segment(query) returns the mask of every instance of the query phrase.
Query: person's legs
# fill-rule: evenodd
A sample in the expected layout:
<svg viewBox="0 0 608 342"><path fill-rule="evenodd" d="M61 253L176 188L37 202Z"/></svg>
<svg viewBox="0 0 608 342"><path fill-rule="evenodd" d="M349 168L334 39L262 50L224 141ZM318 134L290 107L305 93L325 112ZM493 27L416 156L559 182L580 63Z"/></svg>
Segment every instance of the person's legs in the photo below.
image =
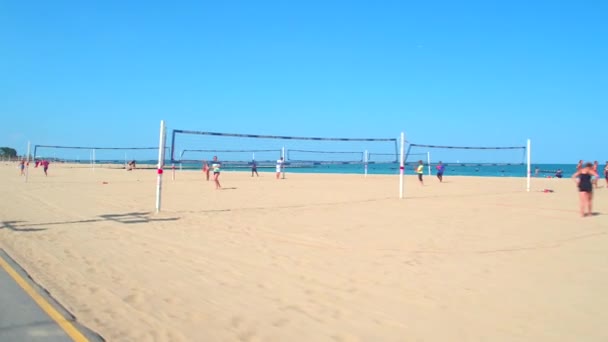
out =
<svg viewBox="0 0 608 342"><path fill-rule="evenodd" d="M216 187L216 189L222 188L221 187L219 180L219 175L221 174L217 173L214 173L214 180Z"/></svg>
<svg viewBox="0 0 608 342"><path fill-rule="evenodd" d="M437 176L437 177L440 181L441 183L442 181L442 173L438 173Z"/></svg>
<svg viewBox="0 0 608 342"><path fill-rule="evenodd" d="M580 207L580 213L582 217L586 216L585 214L587 197L587 193L583 191L579 191Z"/></svg>
<svg viewBox="0 0 608 342"><path fill-rule="evenodd" d="M418 174L418 177L420 184L423 184L423 176L422 174Z"/></svg>
<svg viewBox="0 0 608 342"><path fill-rule="evenodd" d="M590 217L593 214L592 209L592 201L593 193L591 192L587 192L587 201L586 199L587 205L587 212Z"/></svg>

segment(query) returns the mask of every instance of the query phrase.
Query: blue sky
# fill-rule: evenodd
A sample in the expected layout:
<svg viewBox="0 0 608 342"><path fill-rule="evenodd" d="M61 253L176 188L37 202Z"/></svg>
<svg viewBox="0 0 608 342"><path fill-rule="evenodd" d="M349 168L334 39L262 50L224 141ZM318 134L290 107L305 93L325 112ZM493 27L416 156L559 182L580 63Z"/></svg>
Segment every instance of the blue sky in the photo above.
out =
<svg viewBox="0 0 608 342"><path fill-rule="evenodd" d="M403 130L411 142L425 144L485 146L523 145L531 137L534 162L575 162L579 159L608 160L605 144L608 101L608 2L604 1L271 1L182 1L174 3L149 1L0 1L0 146L13 147L24 154L28 139L33 144L96 146L157 146L159 121L165 119L169 128L238 133L336 137L394 138Z"/></svg>

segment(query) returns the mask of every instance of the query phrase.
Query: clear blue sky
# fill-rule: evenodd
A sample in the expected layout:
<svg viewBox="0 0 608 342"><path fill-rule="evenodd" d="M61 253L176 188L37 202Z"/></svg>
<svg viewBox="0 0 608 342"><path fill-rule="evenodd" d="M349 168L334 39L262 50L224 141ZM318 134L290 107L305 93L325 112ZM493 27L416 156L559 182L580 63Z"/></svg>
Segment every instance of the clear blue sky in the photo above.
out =
<svg viewBox="0 0 608 342"><path fill-rule="evenodd" d="M531 137L535 162L575 162L579 159L607 160L608 112L608 1L370 1L176 1L4 1L0 1L0 115L2 119L0 145L12 147L24 154L28 139L34 144L97 146L157 146L159 121L164 118L170 128L241 133L338 137L396 137L402 129L414 143L485 146L522 145Z"/></svg>

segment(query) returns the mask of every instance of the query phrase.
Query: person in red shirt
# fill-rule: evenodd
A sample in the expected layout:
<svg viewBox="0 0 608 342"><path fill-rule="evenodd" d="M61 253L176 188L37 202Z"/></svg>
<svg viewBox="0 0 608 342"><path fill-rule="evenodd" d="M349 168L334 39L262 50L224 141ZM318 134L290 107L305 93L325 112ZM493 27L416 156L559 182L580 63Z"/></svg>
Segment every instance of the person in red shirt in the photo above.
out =
<svg viewBox="0 0 608 342"><path fill-rule="evenodd" d="M45 159L46 160L43 160L41 164L43 167L43 169L45 176L48 176L48 173L47 173L49 165L49 161Z"/></svg>

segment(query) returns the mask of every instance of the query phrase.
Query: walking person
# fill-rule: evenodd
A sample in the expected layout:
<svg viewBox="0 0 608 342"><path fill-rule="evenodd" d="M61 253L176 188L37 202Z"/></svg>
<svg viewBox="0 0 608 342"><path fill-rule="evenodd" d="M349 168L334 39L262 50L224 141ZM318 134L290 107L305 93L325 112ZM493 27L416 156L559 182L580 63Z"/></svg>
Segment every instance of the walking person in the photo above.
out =
<svg viewBox="0 0 608 342"><path fill-rule="evenodd" d="M219 178L221 170L221 164L218 160L217 156L214 156L211 168L213 172L213 177L216 187L216 189L221 189L221 184L220 186Z"/></svg>
<svg viewBox="0 0 608 342"><path fill-rule="evenodd" d="M421 185L424 185L423 182L424 164L422 160L419 160L418 167L417 165L416 172L418 176L418 179Z"/></svg>
<svg viewBox="0 0 608 342"><path fill-rule="evenodd" d="M24 176L25 174L25 163L26 163L24 159L20 161L19 166L20 172L20 176Z"/></svg>
<svg viewBox="0 0 608 342"><path fill-rule="evenodd" d="M48 177L48 173L49 161L45 159L45 160L42 161L43 170L46 177L47 175Z"/></svg>
<svg viewBox="0 0 608 342"><path fill-rule="evenodd" d="M442 183L443 176L445 169L445 164L444 166L440 160L437 166L436 167L437 173L437 177Z"/></svg>
<svg viewBox="0 0 608 342"><path fill-rule="evenodd" d="M592 204L593 192L592 177L598 175L593 169L593 163L587 163L571 177L576 181L579 192L580 206L580 213L582 217L588 216L592 216Z"/></svg>

